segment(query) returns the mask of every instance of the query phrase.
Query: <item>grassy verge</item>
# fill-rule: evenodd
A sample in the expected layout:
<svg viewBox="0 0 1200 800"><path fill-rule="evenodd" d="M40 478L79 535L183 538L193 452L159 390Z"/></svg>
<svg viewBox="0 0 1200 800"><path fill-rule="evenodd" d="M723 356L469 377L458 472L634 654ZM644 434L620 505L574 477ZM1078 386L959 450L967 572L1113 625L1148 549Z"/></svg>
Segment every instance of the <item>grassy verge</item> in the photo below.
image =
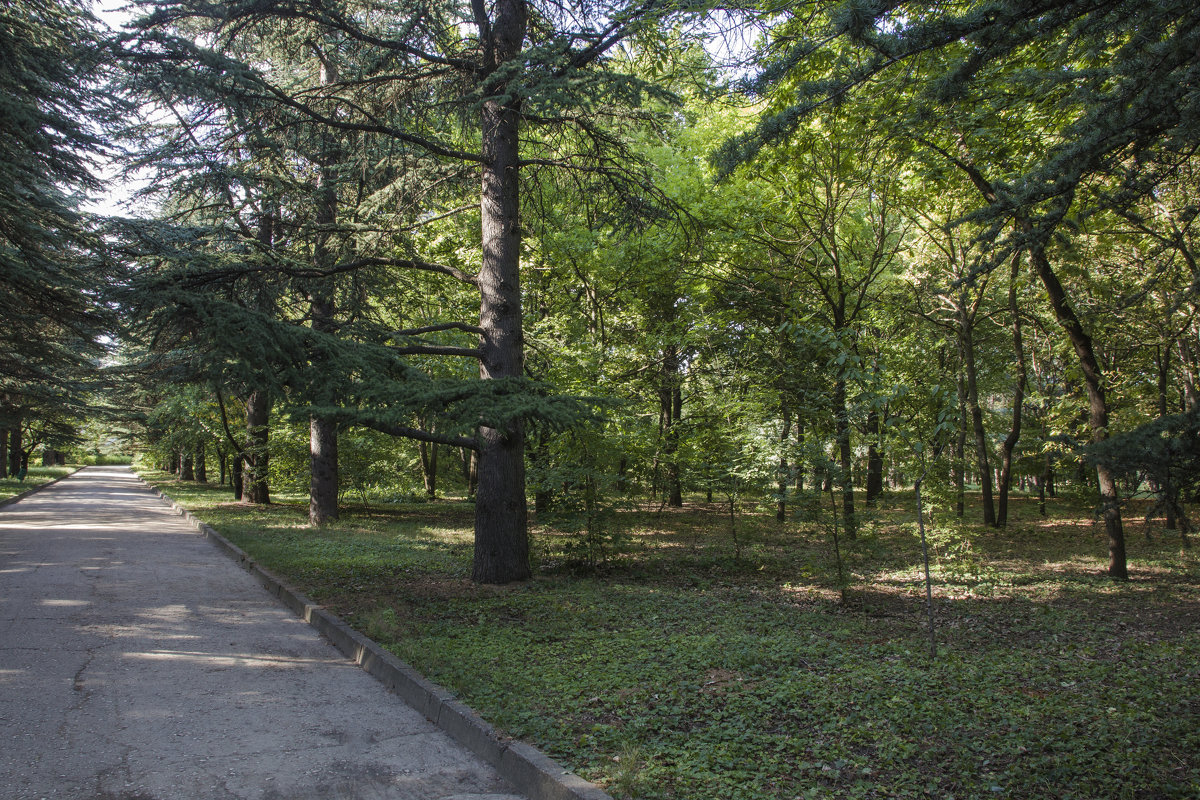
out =
<svg viewBox="0 0 1200 800"><path fill-rule="evenodd" d="M75 471L78 467L69 466L65 467L30 467L26 476L22 482L13 477L0 479L0 500L6 499L70 474Z"/></svg>
<svg viewBox="0 0 1200 800"><path fill-rule="evenodd" d="M469 584L471 509L461 502L349 509L337 527L310 529L300 502L258 509L229 502L225 491L146 476L268 566L461 697L498 727L538 745L619 798L1179 798L1200 796L1200 565L1175 539L1144 540L1140 523L1129 530L1132 581L1118 584L1102 578L1103 533L1084 506L1058 500L1044 520L1027 501L1017 500L1007 532L934 525L938 657L929 656L916 539L903 506L884 507L845 549L848 586L837 585L827 527L817 523L776 524L768 515L745 514L734 520L699 505L680 512L626 510L604 520L619 550L599 574L580 576L569 571L577 539L544 525L534 531L541 577L516 587L480 587Z"/></svg>

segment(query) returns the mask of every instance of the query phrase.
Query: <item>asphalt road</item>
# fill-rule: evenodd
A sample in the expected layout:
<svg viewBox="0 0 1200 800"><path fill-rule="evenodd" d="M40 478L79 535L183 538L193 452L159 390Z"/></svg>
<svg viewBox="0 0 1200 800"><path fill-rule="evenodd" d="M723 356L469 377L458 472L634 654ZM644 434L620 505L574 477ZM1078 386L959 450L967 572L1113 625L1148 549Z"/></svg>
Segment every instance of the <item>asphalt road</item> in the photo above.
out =
<svg viewBox="0 0 1200 800"><path fill-rule="evenodd" d="M469 754L348 660L287 610L122 467L92 467L0 511L0 799L75 798L90 800L452 800L520 800L489 766Z"/></svg>

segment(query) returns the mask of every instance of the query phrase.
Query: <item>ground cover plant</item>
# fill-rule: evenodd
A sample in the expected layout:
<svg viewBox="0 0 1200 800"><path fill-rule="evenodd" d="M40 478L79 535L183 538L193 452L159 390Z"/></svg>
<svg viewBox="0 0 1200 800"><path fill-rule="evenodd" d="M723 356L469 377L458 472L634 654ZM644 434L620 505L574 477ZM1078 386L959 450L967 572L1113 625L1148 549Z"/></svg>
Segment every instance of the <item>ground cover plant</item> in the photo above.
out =
<svg viewBox="0 0 1200 800"><path fill-rule="evenodd" d="M727 514L697 501L680 510L625 510L605 520L622 541L601 565L581 574L570 535L542 523L534 529L538 578L498 588L470 583L472 509L464 502L348 507L336 527L311 528L300 499L259 507L230 502L227 491L150 473L148 477L251 554L463 699L506 733L533 742L617 797L648 798L1174 798L1200 795L1200 705L1194 688L1200 669L1200 571L1194 554L1173 537L1130 531L1132 580L1118 583L1101 576L1103 528L1086 502L1059 497L1044 520L1031 500L1015 500L1008 531L932 524L937 656L930 657L912 509L896 500L885 503L843 550L848 578L839 585L826 520L783 522L749 508L738 516L736 541Z"/></svg>
<svg viewBox="0 0 1200 800"><path fill-rule="evenodd" d="M75 471L76 467L30 467L23 480L13 476L0 478L0 500L12 497L70 474Z"/></svg>

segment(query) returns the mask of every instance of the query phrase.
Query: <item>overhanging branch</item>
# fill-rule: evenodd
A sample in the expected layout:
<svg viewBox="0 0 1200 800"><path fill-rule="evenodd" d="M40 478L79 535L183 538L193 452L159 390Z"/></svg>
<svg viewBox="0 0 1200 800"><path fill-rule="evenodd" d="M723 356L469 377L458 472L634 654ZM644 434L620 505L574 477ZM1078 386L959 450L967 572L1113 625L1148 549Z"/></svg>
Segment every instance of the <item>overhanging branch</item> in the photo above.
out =
<svg viewBox="0 0 1200 800"><path fill-rule="evenodd" d="M352 424L359 425L396 437L475 450L479 450L479 443L476 439L472 438L434 433L420 429L396 424L373 418L356 419Z"/></svg>
<svg viewBox="0 0 1200 800"><path fill-rule="evenodd" d="M395 337L412 336L448 330L459 330L468 333L479 335L483 335L484 331L480 327L458 322L449 322L417 328L407 329L397 331L392 334Z"/></svg>

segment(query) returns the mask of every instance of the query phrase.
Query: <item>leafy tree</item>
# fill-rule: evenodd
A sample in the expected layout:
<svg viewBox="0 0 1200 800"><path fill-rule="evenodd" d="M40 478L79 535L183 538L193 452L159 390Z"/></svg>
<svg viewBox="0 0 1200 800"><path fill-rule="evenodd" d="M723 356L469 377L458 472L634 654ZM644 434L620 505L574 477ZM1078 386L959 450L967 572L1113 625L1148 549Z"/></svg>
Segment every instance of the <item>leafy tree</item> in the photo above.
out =
<svg viewBox="0 0 1200 800"><path fill-rule="evenodd" d="M1088 395L1093 439L1102 441L1109 429L1109 405L1091 334L1085 329L1045 251L1075 206L1080 191L1108 182L1098 194L1119 207L1147 194L1189 156L1200 127L1197 74L1200 69L1200 27L1195 4L1181 0L1150 4L1115 0L1098 3L1064 0L1029 5L980 0L964 4L933 7L915 3L836 2L820 8L822 24L811 24L807 15L786 23L778 38L777 58L758 76L759 87L776 85L815 56L825 68L819 75L805 74L788 90L792 101L762 121L755 133L728 145L726 159L741 159L790 130L812 109L832 100L863 99L881 112L880 120L900 136L923 138L920 132L931 127L943 142L928 142L974 181L986 204L978 216L990 225L993 238L1009 232L992 257L992 265L1002 263L1013 248L1026 249L1058 319L1077 353ZM1123 531L1114 477L1097 464L1110 550L1110 575L1127 577ZM1021 128L1040 130L1034 138L1015 137L1026 157L1019 162L983 165L971 156L974 135L1011 134L1014 119Z"/></svg>
<svg viewBox="0 0 1200 800"><path fill-rule="evenodd" d="M878 302L885 282L897 265L901 236L901 222L895 211L898 185L890 175L894 167L858 126L835 115L805 126L772 153L760 178L768 183L774 213L763 219L760 230L750 235L775 258L767 262L792 272L805 289L801 301L809 305L810 320L820 326L827 343L833 377L830 405L834 422L846 536L854 538L857 529L852 476L851 387L863 374L864 367L858 341L871 307Z"/></svg>

